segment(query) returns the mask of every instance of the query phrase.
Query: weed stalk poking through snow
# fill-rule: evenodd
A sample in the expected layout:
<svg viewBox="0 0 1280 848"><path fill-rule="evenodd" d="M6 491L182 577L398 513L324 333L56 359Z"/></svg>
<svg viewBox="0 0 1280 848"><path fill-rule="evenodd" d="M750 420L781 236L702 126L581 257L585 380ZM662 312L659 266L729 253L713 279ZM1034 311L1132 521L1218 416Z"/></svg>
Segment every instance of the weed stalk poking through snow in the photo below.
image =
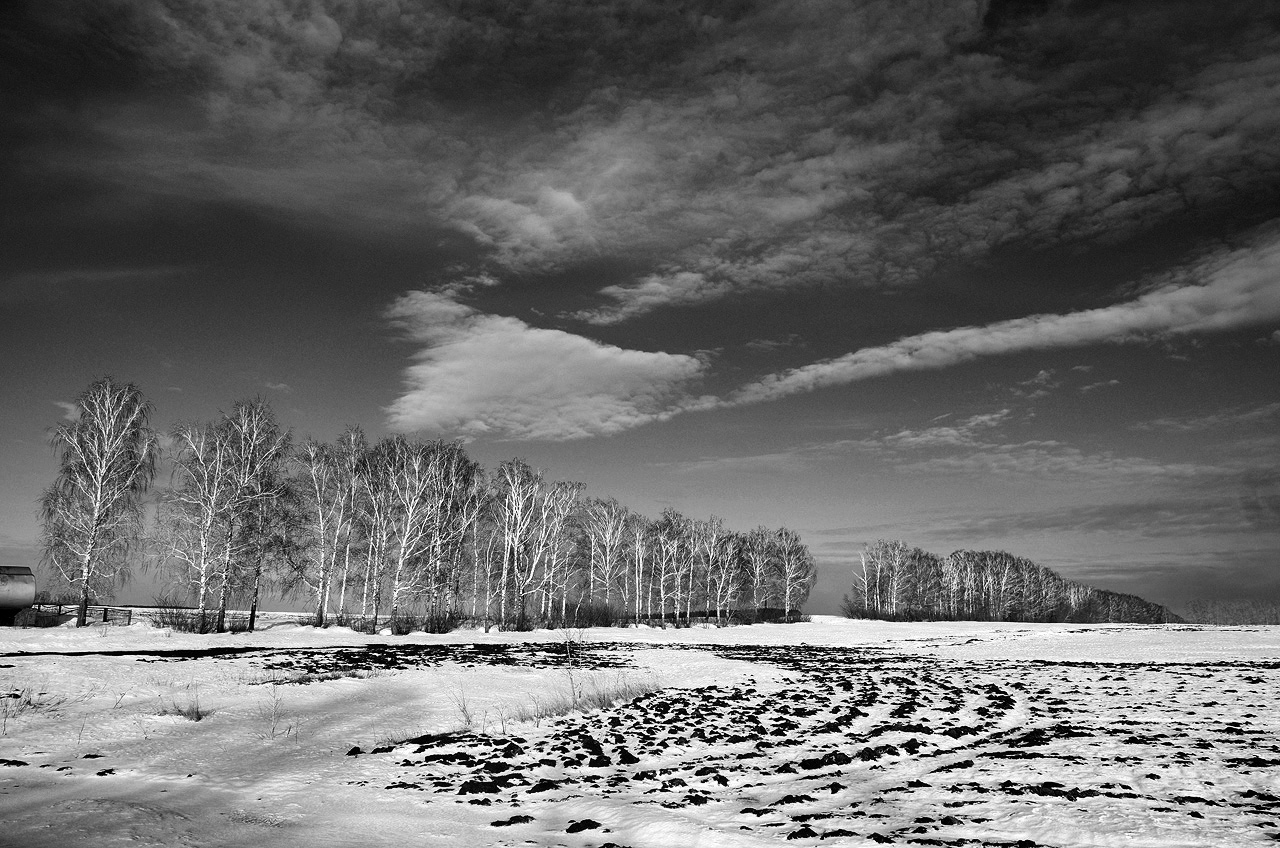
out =
<svg viewBox="0 0 1280 848"><path fill-rule="evenodd" d="M6 694L0 695L0 736L7 735L10 720L36 712L55 709L67 700L65 697L55 696L36 691L31 685L10 688Z"/></svg>
<svg viewBox="0 0 1280 848"><path fill-rule="evenodd" d="M268 694L264 703L260 705L259 716L267 725L267 730L261 737L268 739L274 739L278 736L288 737L292 735L295 741L299 741L299 735L301 727L301 719L284 710L283 695L278 687L273 686L268 689Z"/></svg>

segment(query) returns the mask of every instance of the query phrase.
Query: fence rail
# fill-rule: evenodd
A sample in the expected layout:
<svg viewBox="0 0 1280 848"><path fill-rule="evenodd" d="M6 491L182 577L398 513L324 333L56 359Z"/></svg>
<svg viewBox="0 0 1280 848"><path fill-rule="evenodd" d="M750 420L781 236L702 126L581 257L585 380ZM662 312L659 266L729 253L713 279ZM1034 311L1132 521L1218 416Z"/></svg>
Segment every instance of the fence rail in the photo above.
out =
<svg viewBox="0 0 1280 848"><path fill-rule="evenodd" d="M100 605L90 605L87 609L86 623L127 626L132 623L133 610L129 608ZM53 618L53 624L61 623L65 620L64 616L75 617L78 612L78 604L58 604L38 603L32 605L31 610L42 618Z"/></svg>

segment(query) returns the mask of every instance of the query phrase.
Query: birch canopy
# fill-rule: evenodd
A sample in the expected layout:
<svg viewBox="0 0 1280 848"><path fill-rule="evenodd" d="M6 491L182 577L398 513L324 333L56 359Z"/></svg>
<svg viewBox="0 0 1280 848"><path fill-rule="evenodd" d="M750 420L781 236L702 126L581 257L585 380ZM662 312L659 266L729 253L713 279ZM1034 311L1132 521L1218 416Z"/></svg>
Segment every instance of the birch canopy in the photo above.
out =
<svg viewBox="0 0 1280 848"><path fill-rule="evenodd" d="M85 623L90 595L95 592L109 594L118 580L125 575L128 549L140 534L142 522L141 499L155 475L158 437L148 424L153 408L133 383L121 385L108 376L93 382L76 401L77 419L54 428L49 441L60 454L58 476L41 498L43 560L79 595L78 625Z"/></svg>

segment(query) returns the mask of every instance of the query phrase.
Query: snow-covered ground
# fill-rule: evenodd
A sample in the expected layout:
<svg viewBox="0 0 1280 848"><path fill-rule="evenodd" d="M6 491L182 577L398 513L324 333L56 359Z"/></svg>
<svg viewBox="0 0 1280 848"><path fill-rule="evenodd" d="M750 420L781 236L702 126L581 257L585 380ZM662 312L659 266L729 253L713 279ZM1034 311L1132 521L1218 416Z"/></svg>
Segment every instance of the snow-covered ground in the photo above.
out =
<svg viewBox="0 0 1280 848"><path fill-rule="evenodd" d="M1223 846L1275 843L1280 833L1280 628L879 623L817 617L811 624L691 629L379 636L272 623L256 634L196 637L146 626L0 630L0 846L331 846L429 845L702 846L806 845ZM546 716L573 695L607 701L612 692L643 693L590 712Z"/></svg>

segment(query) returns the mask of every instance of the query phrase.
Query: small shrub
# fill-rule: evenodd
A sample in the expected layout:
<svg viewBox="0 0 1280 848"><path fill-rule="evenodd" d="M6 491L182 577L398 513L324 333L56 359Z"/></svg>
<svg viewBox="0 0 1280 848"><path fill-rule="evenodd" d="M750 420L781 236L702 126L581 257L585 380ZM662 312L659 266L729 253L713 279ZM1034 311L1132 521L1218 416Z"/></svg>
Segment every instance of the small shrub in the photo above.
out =
<svg viewBox="0 0 1280 848"><path fill-rule="evenodd" d="M436 633L446 633L458 629L461 622L461 615L455 612L437 612L422 615L398 614L395 618L388 621L386 626L390 628L394 635L405 635L413 632Z"/></svg>
<svg viewBox="0 0 1280 848"><path fill-rule="evenodd" d="M748 624L759 623L793 623L810 620L798 610L791 610L789 614L783 608L767 607L762 607L758 609L748 608L733 611L729 619L734 623Z"/></svg>
<svg viewBox="0 0 1280 848"><path fill-rule="evenodd" d="M154 606L149 616L156 626L169 628L174 631L201 634L213 633L217 631L218 614L216 610L206 610L202 613L191 607L181 605L165 596L154 598ZM249 618L246 614L228 612L224 618L224 632L236 633L249 631Z"/></svg>
<svg viewBox="0 0 1280 848"><path fill-rule="evenodd" d="M573 616L573 625L580 628L616 626L626 621L625 613L608 604L600 603L584 603L577 608Z"/></svg>
<svg viewBox="0 0 1280 848"><path fill-rule="evenodd" d="M201 707L197 693L193 694L187 704L179 704L176 699L171 701L169 706L162 705L157 715L177 715L194 722L198 722L213 714L213 710Z"/></svg>
<svg viewBox="0 0 1280 848"><path fill-rule="evenodd" d="M329 622L330 626L341 626L350 628L354 631L366 634L376 634L379 629L378 619L373 617L342 615L335 615Z"/></svg>
<svg viewBox="0 0 1280 848"><path fill-rule="evenodd" d="M464 619L460 612L453 611L430 614L423 617L421 628L423 632L437 634L451 632L460 628L464 623Z"/></svg>
<svg viewBox="0 0 1280 848"><path fill-rule="evenodd" d="M502 629L514 632L530 632L537 628L539 622L534 618L522 613L509 625L504 625Z"/></svg>
<svg viewBox="0 0 1280 848"><path fill-rule="evenodd" d="M421 629L421 619L416 616L399 614L388 621L387 625L393 635L406 635L410 633Z"/></svg>

